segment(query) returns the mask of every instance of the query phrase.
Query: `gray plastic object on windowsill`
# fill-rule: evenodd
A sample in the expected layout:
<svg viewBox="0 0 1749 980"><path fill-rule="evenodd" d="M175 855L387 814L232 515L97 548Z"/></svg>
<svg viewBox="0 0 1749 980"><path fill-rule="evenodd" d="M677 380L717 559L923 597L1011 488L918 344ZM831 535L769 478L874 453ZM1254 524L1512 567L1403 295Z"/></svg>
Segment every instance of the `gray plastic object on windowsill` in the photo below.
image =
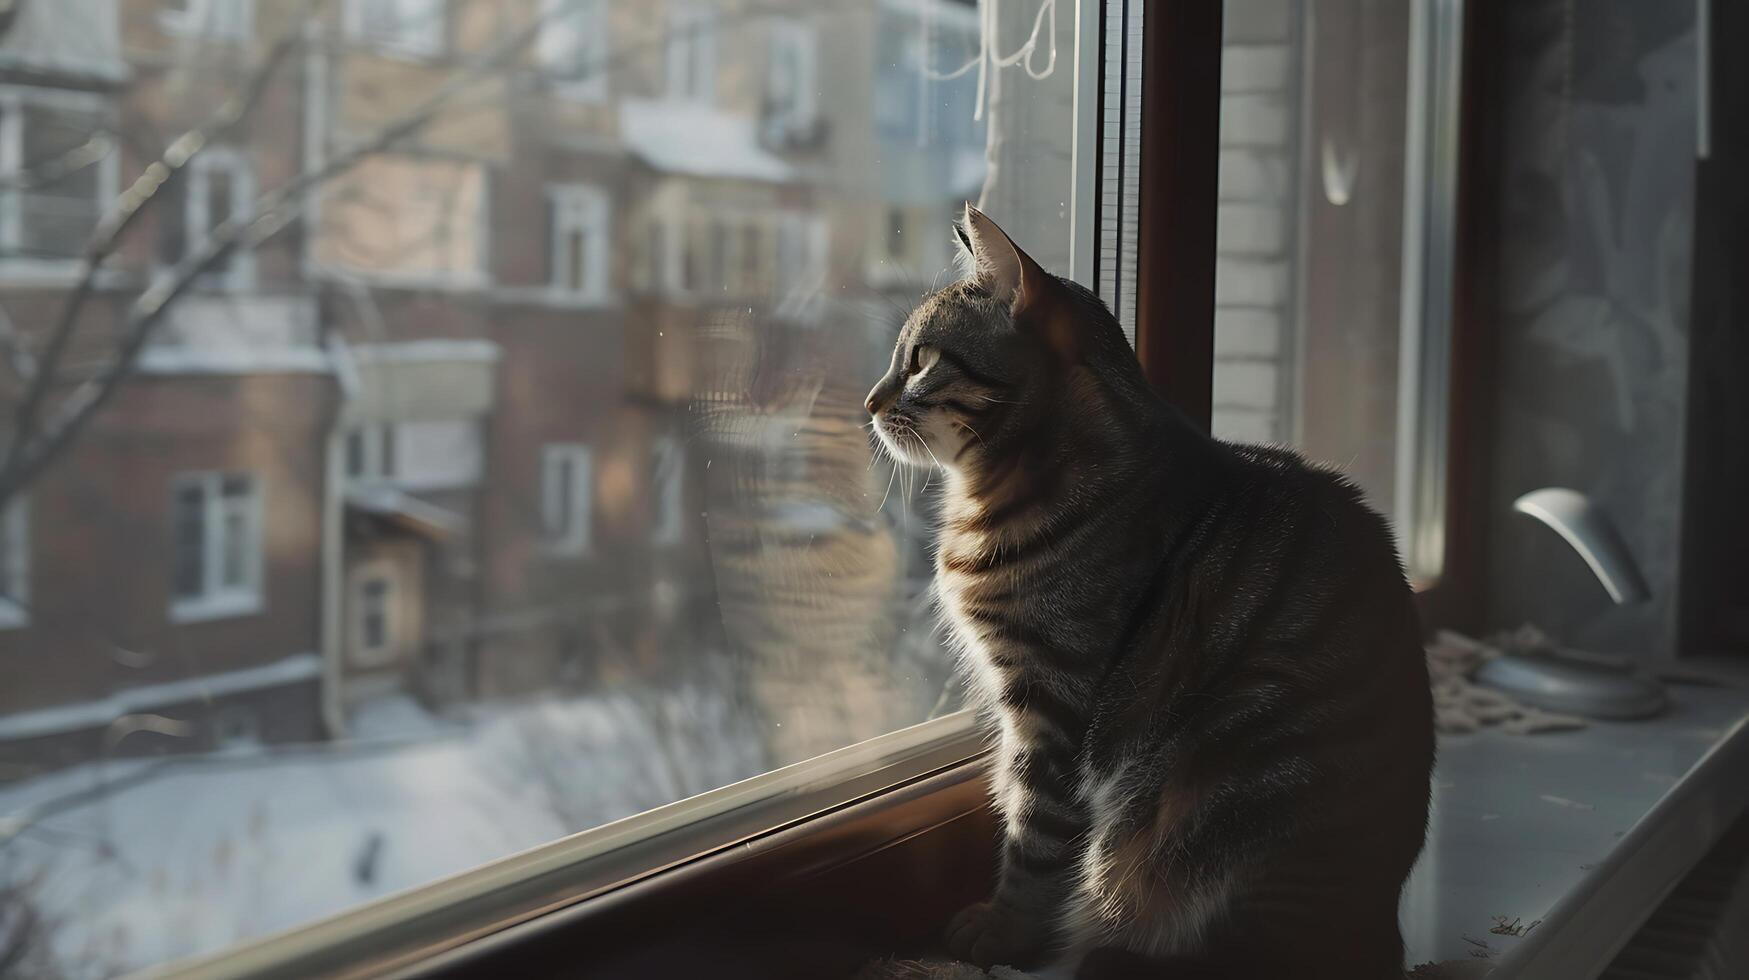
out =
<svg viewBox="0 0 1749 980"><path fill-rule="evenodd" d="M1649 717L1661 713L1667 702L1663 685L1628 660L1558 651L1540 655L1508 654L1489 661L1476 671L1475 681L1507 693L1528 704L1550 710L1599 719L1629 719ZM1644 602L1651 592L1610 517L1581 493L1567 488L1544 488L1522 495L1514 504L1514 510L1537 519L1556 531L1585 561L1616 605Z"/></svg>

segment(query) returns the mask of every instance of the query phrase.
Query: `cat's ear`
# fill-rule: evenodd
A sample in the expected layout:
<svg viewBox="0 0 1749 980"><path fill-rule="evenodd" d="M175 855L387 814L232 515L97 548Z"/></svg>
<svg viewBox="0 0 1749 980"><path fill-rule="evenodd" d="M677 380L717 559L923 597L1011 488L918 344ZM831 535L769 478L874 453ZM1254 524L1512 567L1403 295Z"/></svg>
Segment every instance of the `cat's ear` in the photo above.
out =
<svg viewBox="0 0 1749 980"><path fill-rule="evenodd" d="M954 248L954 262L961 279L974 278L977 274L976 260L972 242L963 224L955 221L953 228L955 237Z"/></svg>
<svg viewBox="0 0 1749 980"><path fill-rule="evenodd" d="M1072 305L1065 302L1056 280L1022 250L987 216L968 204L959 230L971 259L972 275L995 299L1007 305L1017 327L1040 337L1065 360L1074 361L1081 356L1083 341Z"/></svg>
<svg viewBox="0 0 1749 980"><path fill-rule="evenodd" d="M1045 272L1035 262L1014 244L995 222L971 205L967 203L963 220L957 229L970 255L973 273L997 301L1007 304L1017 315L1030 299L1036 299L1044 285Z"/></svg>

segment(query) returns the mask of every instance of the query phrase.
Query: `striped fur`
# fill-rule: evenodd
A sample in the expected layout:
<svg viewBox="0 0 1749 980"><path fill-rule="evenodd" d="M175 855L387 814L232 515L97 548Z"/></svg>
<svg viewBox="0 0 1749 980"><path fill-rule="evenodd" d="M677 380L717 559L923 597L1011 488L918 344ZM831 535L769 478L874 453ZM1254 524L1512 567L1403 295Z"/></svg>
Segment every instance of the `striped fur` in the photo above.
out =
<svg viewBox="0 0 1749 980"><path fill-rule="evenodd" d="M1044 273L985 217L969 208L963 232L975 274L924 299L902 330L890 368L866 400L886 449L903 461L942 469L946 486L936 565L944 612L979 698L996 723L994 794L1004 830L1001 879L991 900L968 909L949 927L949 949L973 962L1024 965L1062 956L1082 961L1079 976L1381 977L1402 975L1397 898L1424 838L1433 747L1430 699L1415 610L1387 526L1349 483L1285 450L1221 443L1199 432L1152 393L1111 314L1084 288Z"/></svg>

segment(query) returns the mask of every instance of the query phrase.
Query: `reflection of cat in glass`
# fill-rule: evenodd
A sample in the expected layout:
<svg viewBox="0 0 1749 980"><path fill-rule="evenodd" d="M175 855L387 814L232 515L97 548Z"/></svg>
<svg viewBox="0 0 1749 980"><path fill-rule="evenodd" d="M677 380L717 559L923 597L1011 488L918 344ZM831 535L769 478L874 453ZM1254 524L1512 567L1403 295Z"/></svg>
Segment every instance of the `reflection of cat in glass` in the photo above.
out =
<svg viewBox="0 0 1749 980"><path fill-rule="evenodd" d="M705 477L709 542L723 629L733 657L741 694L749 703L774 765L788 764L922 720L934 699L915 672L897 671L893 659L902 568L893 534L878 512L887 471L874 468L855 364L863 342L854 332L805 328L750 315L723 315L707 326L706 388L696 400L699 454L712 460Z"/></svg>

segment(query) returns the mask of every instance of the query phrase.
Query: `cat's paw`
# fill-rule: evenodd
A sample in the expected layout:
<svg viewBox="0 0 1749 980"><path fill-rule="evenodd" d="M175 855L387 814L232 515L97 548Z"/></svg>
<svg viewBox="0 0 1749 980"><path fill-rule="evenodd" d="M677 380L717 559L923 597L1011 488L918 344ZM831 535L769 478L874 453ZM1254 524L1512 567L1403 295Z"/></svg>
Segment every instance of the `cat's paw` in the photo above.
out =
<svg viewBox="0 0 1749 980"><path fill-rule="evenodd" d="M988 901L976 903L962 910L949 924L944 938L951 956L986 968L995 965L1022 967L1033 965L1047 948L1047 931Z"/></svg>

